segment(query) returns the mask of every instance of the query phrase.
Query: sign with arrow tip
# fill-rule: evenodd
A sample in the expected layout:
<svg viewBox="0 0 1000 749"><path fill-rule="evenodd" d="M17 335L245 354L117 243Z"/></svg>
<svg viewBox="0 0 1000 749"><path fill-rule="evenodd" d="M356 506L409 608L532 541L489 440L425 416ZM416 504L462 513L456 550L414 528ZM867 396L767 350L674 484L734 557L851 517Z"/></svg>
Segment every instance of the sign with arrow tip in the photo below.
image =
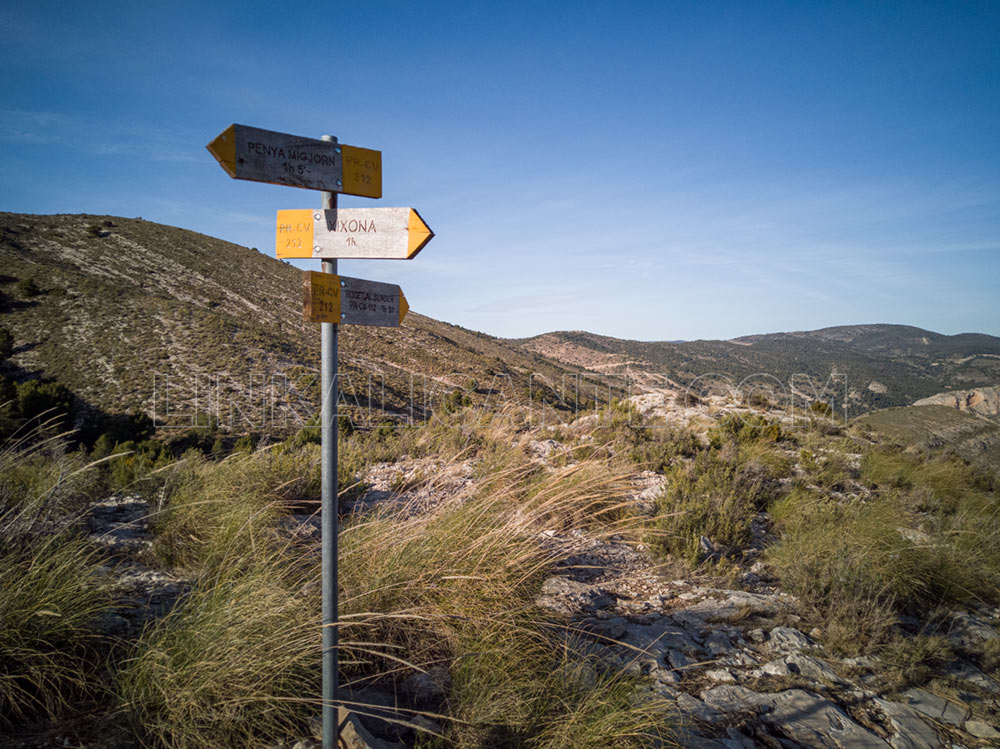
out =
<svg viewBox="0 0 1000 749"><path fill-rule="evenodd" d="M409 306L402 291L398 285L347 277L329 273L305 271L303 275L303 316L306 321L388 327L398 327L408 312Z"/></svg>
<svg viewBox="0 0 1000 749"><path fill-rule="evenodd" d="M380 151L276 132L233 123L206 147L227 173L234 178L375 198L382 196L382 160Z"/></svg>
<svg viewBox="0 0 1000 749"><path fill-rule="evenodd" d="M276 254L278 258L308 258L331 259L353 258L376 259L412 259L435 235L415 209L406 207L316 210L282 210L277 212L276 235Z"/></svg>

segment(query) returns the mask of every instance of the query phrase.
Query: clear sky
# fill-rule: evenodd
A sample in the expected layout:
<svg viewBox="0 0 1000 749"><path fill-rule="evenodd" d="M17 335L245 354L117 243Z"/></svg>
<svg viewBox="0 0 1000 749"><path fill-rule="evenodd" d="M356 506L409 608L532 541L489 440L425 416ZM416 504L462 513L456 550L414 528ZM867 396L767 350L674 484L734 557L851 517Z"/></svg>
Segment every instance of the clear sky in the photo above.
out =
<svg viewBox="0 0 1000 749"><path fill-rule="evenodd" d="M0 210L37 213L103 213L144 218L199 231L273 254L276 210L319 207L318 192L229 179L204 146L232 122L306 136L337 135L342 142L383 151L384 199L341 197L341 206L414 206L438 236L412 261L340 261L343 274L400 283L416 312L501 336L526 336L563 328L645 340L715 338L844 324L886 322L915 325L946 333L1000 331L1000 4L993 2L411 2L63 2L12 0L0 8Z"/></svg>

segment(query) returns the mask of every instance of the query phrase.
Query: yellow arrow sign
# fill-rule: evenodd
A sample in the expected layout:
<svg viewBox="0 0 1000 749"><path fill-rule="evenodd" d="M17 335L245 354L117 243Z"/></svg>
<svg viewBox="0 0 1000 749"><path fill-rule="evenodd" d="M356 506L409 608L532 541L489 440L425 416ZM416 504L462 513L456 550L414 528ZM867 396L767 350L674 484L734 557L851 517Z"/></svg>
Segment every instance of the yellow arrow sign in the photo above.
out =
<svg viewBox="0 0 1000 749"><path fill-rule="evenodd" d="M277 212L276 235L276 254L278 258L323 258L411 259L435 236L414 208L396 208L360 208L324 210L282 210Z"/></svg>
<svg viewBox="0 0 1000 749"><path fill-rule="evenodd" d="M376 198L382 196L382 160L380 151L307 138L232 123L206 147L227 173L233 178L292 186Z"/></svg>

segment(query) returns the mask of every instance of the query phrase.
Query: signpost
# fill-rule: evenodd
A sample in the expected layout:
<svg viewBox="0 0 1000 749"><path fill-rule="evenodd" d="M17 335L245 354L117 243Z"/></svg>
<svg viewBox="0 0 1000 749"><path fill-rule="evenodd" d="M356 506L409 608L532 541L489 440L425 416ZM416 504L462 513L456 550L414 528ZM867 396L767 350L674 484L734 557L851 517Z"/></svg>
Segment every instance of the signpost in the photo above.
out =
<svg viewBox="0 0 1000 749"><path fill-rule="evenodd" d="M382 196L382 160L380 151L339 144L335 142L301 137L232 123L206 147L229 175L234 178L375 198Z"/></svg>
<svg viewBox="0 0 1000 749"><path fill-rule="evenodd" d="M276 226L276 253L278 258L321 258L412 259L435 235L415 209L406 207L393 208L363 208L322 211L312 210L278 210Z"/></svg>
<svg viewBox="0 0 1000 749"><path fill-rule="evenodd" d="M409 307L399 286L337 275L337 258L412 258L434 235L412 208L350 209L337 210L337 193L377 198L382 194L382 163L380 151L338 144L336 137L325 136L318 140L233 124L206 146L230 177L324 191L321 210L279 211L276 241L278 258L321 258L323 272L306 271L303 280L304 319L321 323L322 414L321 418L322 648L322 749L333 749L339 743L340 729L337 713L338 691L338 639L337 394L338 324L354 324L393 327L400 325Z"/></svg>

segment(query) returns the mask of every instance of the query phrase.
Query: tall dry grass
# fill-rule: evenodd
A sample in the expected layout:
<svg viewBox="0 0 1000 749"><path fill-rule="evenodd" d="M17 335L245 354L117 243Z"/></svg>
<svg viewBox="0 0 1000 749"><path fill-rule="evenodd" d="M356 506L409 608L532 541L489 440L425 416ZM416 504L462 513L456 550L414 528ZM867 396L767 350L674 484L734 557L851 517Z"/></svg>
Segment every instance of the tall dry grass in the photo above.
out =
<svg viewBox="0 0 1000 749"><path fill-rule="evenodd" d="M83 455L66 451L66 434L54 433L43 424L25 433L17 435L0 447L0 730L14 721L56 717L71 710L77 702L93 700L101 690L98 674L98 642L92 631L96 618L111 604L100 574L101 558L81 536L78 514L92 485L93 471Z"/></svg>
<svg viewBox="0 0 1000 749"><path fill-rule="evenodd" d="M396 692L406 677L433 667L447 667L453 682L443 702L419 708L439 722L437 731L420 736L424 746L653 746L670 738L666 711L654 699L641 698L635 679L574 660L565 646L566 633L542 618L534 603L544 577L564 553L541 541L541 530L587 527L593 535L638 532L638 522L622 505L623 477L598 460L549 471L528 459L521 445L530 435L493 416L458 414L455 434L442 424L403 437L412 452L439 449L453 461L473 461L479 489L463 499L444 497L421 510L394 503L349 520L340 535L341 665L346 696L367 685ZM194 591L173 614L145 634L116 678L119 719L153 746L260 746L303 730L308 717L316 713L320 658L318 555L316 547L283 532L283 508L313 491L317 454L312 444L236 457L220 464L194 463L178 469L162 518L157 523L159 553L187 568L196 581ZM399 722L413 722L413 706L397 714Z"/></svg>

